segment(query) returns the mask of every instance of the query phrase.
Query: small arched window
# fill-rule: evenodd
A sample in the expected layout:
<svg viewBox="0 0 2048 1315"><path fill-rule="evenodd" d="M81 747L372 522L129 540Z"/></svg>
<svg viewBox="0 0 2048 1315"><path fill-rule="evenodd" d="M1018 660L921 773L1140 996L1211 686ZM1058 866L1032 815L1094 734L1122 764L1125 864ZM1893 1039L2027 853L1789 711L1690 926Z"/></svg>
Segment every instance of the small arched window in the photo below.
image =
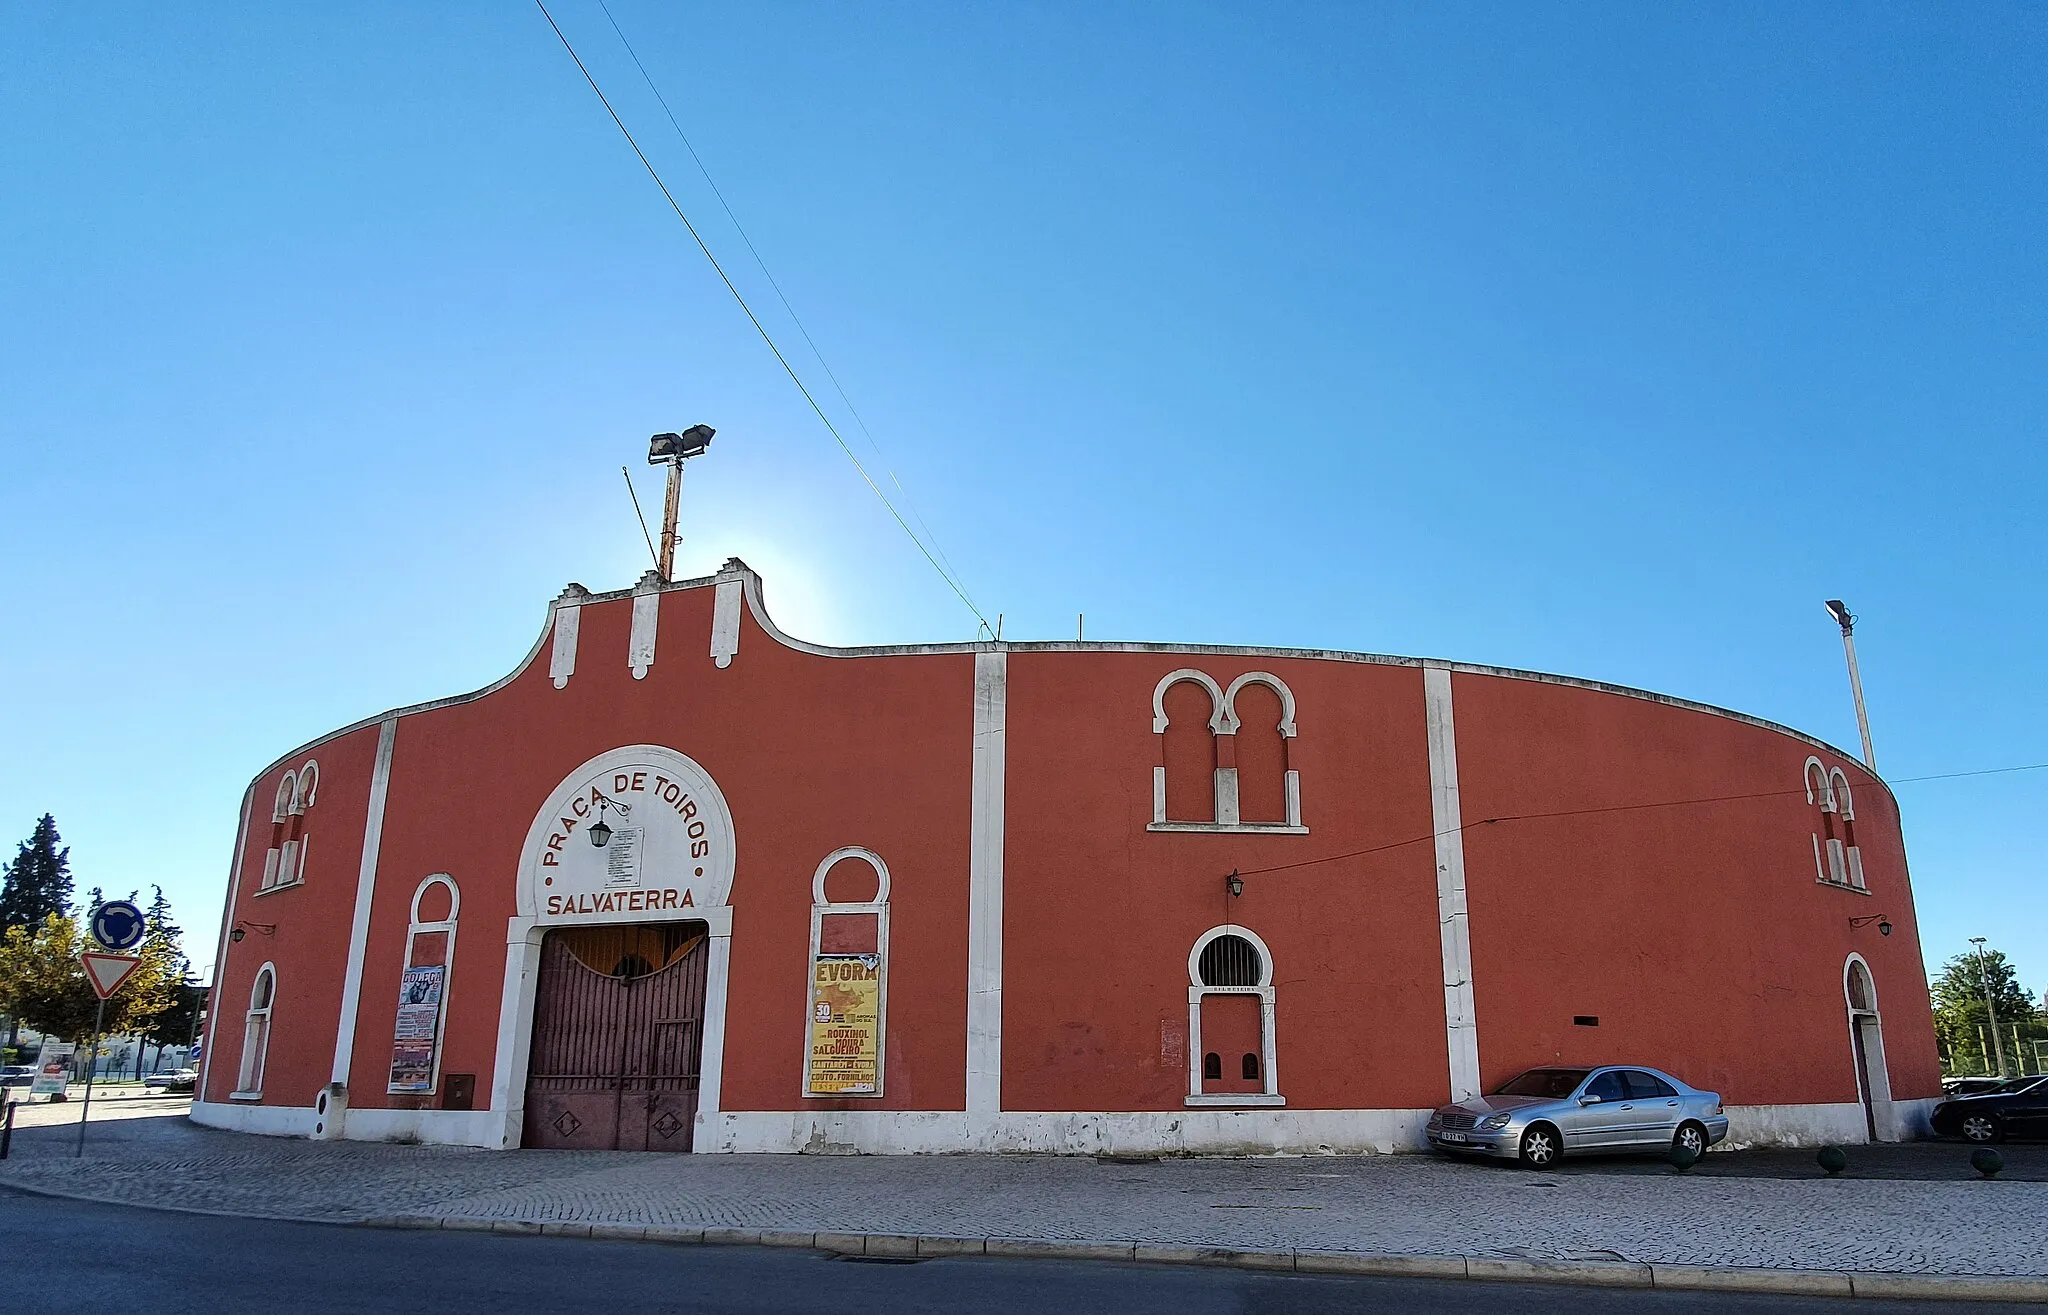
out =
<svg viewBox="0 0 2048 1315"><path fill-rule="evenodd" d="M276 985L274 964L265 963L259 970L252 984L249 1007L245 1017L245 1031L236 1090L231 1095L237 1099L257 1099L261 1097Z"/></svg>
<svg viewBox="0 0 2048 1315"><path fill-rule="evenodd" d="M448 873L435 873L421 880L411 901L405 953L400 976L391 1065L387 1085L387 1094L433 1094L438 1088L460 904L460 888ZM640 973L613 974L627 976L645 975Z"/></svg>
<svg viewBox="0 0 2048 1315"><path fill-rule="evenodd" d="M811 982L802 1087L804 1097L880 1097L884 1094L891 892L891 873L879 853L861 846L845 846L826 855L814 871L810 931Z"/></svg>
<svg viewBox="0 0 2048 1315"><path fill-rule="evenodd" d="M1208 1052L1203 1058L1203 1078L1207 1081L1220 1081L1222 1074L1221 1055L1215 1052Z"/></svg>
<svg viewBox="0 0 2048 1315"><path fill-rule="evenodd" d="M1202 985L1210 987L1251 987L1261 985L1264 978L1263 959L1257 948L1241 935L1222 934L1209 941L1202 949L1198 964L1198 972Z"/></svg>

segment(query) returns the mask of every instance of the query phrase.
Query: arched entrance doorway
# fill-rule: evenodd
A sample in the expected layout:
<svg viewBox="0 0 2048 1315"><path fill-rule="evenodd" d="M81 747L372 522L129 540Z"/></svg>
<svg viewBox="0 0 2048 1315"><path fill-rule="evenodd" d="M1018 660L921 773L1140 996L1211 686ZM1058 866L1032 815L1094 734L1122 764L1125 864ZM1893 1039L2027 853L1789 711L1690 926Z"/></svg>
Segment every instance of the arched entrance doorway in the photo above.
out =
<svg viewBox="0 0 2048 1315"><path fill-rule="evenodd" d="M1844 982L1859 1100L1863 1111L1867 1136L1870 1141L1895 1140L1890 1086L1884 1056L1882 1029L1874 981L1862 957L1852 954L1844 967Z"/></svg>
<svg viewBox="0 0 2048 1315"><path fill-rule="evenodd" d="M690 1151L700 1089L708 936L704 922L554 929L543 938L526 1087L522 1145L533 1148Z"/></svg>
<svg viewBox="0 0 2048 1315"><path fill-rule="evenodd" d="M736 861L730 812L714 780L692 759L664 746L633 745L600 754L566 776L537 811L522 852L517 915L508 921L506 974L490 1108L503 1117L500 1146L689 1150L696 1147L695 1126L719 1110L732 911L728 901Z"/></svg>

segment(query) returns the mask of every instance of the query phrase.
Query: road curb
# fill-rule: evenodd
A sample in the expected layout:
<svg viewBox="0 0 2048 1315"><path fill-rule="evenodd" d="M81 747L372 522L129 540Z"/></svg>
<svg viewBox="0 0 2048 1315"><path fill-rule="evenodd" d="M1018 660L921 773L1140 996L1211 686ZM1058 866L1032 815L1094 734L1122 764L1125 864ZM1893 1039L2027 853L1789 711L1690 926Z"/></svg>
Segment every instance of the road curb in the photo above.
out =
<svg viewBox="0 0 2048 1315"><path fill-rule="evenodd" d="M0 1180L0 1188L31 1195L184 1214L401 1230L450 1230L510 1236L555 1236L594 1240L654 1242L676 1245L767 1246L906 1260L982 1255L1002 1258L1097 1260L1222 1267L1316 1275L1352 1275L1641 1288L1919 1300L2048 1303L2048 1276L1953 1275L1735 1267L1481 1255L1381 1254L1349 1251L1234 1248L1105 1239L1050 1239L652 1225L575 1220L541 1221L413 1214L344 1219L275 1214L250 1214L116 1199Z"/></svg>

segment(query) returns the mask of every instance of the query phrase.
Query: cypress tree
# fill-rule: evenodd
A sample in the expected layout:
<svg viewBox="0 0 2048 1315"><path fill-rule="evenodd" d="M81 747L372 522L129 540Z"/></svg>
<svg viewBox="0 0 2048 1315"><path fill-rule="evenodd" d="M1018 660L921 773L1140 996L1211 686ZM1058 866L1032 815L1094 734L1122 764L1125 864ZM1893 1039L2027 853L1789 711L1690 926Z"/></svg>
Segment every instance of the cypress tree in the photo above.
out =
<svg viewBox="0 0 2048 1315"><path fill-rule="evenodd" d="M20 843L15 859L5 869L4 881L0 881L0 936L10 927L40 928L47 915L68 913L73 899L73 883L68 864L69 847L59 848L61 840L52 815L46 813L37 823L30 838Z"/></svg>

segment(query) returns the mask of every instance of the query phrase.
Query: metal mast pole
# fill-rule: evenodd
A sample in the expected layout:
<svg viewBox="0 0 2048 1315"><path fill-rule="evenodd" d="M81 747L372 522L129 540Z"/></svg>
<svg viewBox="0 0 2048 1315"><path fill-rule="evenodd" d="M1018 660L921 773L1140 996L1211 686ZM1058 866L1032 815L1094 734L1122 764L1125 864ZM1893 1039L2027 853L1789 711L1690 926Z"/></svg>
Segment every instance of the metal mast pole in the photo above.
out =
<svg viewBox="0 0 2048 1315"><path fill-rule="evenodd" d="M665 583L674 580L673 566L678 535L679 503L683 464L679 457L666 462L668 468L659 555L659 573Z"/></svg>
<svg viewBox="0 0 2048 1315"><path fill-rule="evenodd" d="M1829 600L1826 604L1828 611L1840 626L1861 740L1865 764L1872 772L1876 772L1874 753L1853 639L1853 627L1856 619L1841 600Z"/></svg>
<svg viewBox="0 0 2048 1315"><path fill-rule="evenodd" d="M82 1157L86 1133L86 1123L88 1118L97 1064L97 1049L103 1023L106 1000L102 996L98 1003L92 1041L88 1055L88 1072L74 1157Z"/></svg>
<svg viewBox="0 0 2048 1315"><path fill-rule="evenodd" d="M1987 965L1984 947L1986 938L1971 938L1971 943L1977 947L1980 982L1986 1005L1991 1041L1996 1057L1998 1073L2001 1078L2006 1076L2006 1064L2002 1039L1998 1032L1994 1001L1989 987Z"/></svg>

